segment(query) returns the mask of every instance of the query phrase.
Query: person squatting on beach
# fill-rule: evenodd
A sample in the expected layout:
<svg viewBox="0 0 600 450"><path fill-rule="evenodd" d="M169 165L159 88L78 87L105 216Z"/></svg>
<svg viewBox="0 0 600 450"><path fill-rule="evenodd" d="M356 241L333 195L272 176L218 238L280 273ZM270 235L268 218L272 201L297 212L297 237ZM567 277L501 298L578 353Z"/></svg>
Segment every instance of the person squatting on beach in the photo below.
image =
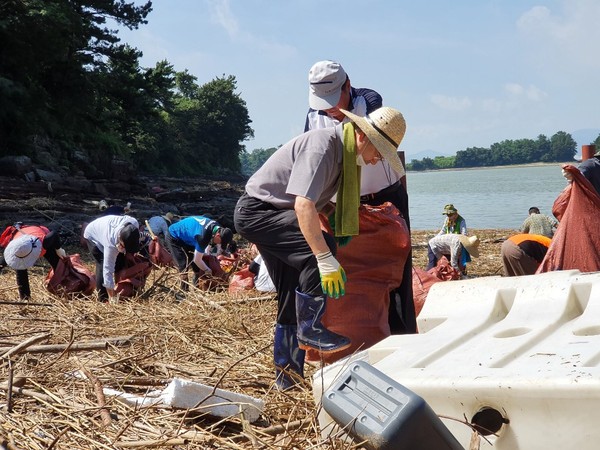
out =
<svg viewBox="0 0 600 450"><path fill-rule="evenodd" d="M173 258L180 273L181 287L184 291L189 289L187 270L190 266L194 274L193 279L193 286L197 284L201 271L206 275L211 275L213 270L202 260L205 253L211 254L211 249L215 248L214 256L222 253L232 241L233 233L229 228L222 227L213 219L203 216L191 216L169 225L168 233L165 237L167 247Z"/></svg>
<svg viewBox="0 0 600 450"><path fill-rule="evenodd" d="M456 234L467 235L467 228L466 221L458 212L458 211L453 204L445 204L442 214L446 217L442 226L436 237L448 234ZM440 257L432 248L430 244L428 244L428 261L427 270L435 268ZM455 245L456 240L447 239L447 242ZM452 256L452 252L444 253L444 255Z"/></svg>
<svg viewBox="0 0 600 450"><path fill-rule="evenodd" d="M321 322L328 299L344 297L346 274L335 257L336 247L334 237L321 230L319 213L337 192L336 216L340 226L336 226L336 236L358 236L358 210L360 199L360 163L373 164L385 158L396 172L403 173L403 168L396 151L404 135L406 126L402 114L395 109L383 107L364 117L341 110L351 121L334 127L312 130L296 137L279 148L247 182L245 192L239 200L234 213L235 228L240 235L256 245L266 264L277 291L278 307L274 339L274 356L277 388L284 389L292 387L299 377L303 377L304 351L311 348L326 353L343 350L350 345L350 339L326 329Z"/></svg>
<svg viewBox="0 0 600 450"><path fill-rule="evenodd" d="M528 211L528 216L525 220L520 228L520 233L525 233L545 236L549 238L552 238L559 222L556 219L540 213L539 207L531 207Z"/></svg>
<svg viewBox="0 0 600 450"><path fill-rule="evenodd" d="M54 270L56 268L61 258L67 255L61 247L61 240L58 232L49 230L46 226L30 225L25 225L17 223L3 232L0 246L4 247L4 252L0 259L0 270L7 265L16 270L16 279L20 299L25 300L31 298L28 269L32 267L42 255Z"/></svg>
<svg viewBox="0 0 600 450"><path fill-rule="evenodd" d="M534 274L543 260L552 242L551 238L543 235L527 233L512 235L502 243L501 250L501 254L503 266L503 276L513 276L530 275Z"/></svg>

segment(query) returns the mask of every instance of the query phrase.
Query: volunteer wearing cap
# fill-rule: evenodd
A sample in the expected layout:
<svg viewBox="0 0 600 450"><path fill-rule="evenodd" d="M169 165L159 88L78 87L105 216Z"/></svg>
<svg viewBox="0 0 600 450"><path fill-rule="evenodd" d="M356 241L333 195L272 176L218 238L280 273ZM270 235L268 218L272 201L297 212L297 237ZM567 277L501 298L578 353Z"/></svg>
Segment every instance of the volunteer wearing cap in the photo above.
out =
<svg viewBox="0 0 600 450"><path fill-rule="evenodd" d="M233 232L228 228L222 227L213 219L203 216L191 216L183 219L169 226L168 233L166 237L167 246L180 272L180 276L182 289L187 290L188 286L188 278L187 271L190 265L194 273L193 285L195 285L202 270L207 275L213 274L210 268L203 260L204 253L210 254L213 247L216 247L215 256L222 254L224 249L229 245L233 237Z"/></svg>
<svg viewBox="0 0 600 450"><path fill-rule="evenodd" d="M61 247L60 234L54 231L51 231L44 226L40 226L16 224L12 236L5 247L3 257L0 257L0 269L7 265L16 270L16 278L20 300L25 300L30 298L31 294L28 276L28 269L34 265L38 258L42 256L46 259L53 269L56 269L60 258L67 256Z"/></svg>
<svg viewBox="0 0 600 450"><path fill-rule="evenodd" d="M453 204L445 204L442 215L447 216L437 236L448 234L458 234L467 235L467 227L465 219L460 215ZM428 244L428 261L427 270L436 267L439 258L430 246ZM450 253L446 253L445 255L450 255Z"/></svg>
<svg viewBox="0 0 600 450"><path fill-rule="evenodd" d="M148 219L147 224L150 230L155 236L159 236L166 237L169 232L168 229L173 222L174 215L170 212L168 212L164 215L160 216L161 215L154 216Z"/></svg>
<svg viewBox="0 0 600 450"><path fill-rule="evenodd" d="M319 213L337 192L336 219L336 236L353 236L358 234L358 210L360 198L360 165L373 164L385 158L396 172L403 173L403 167L395 151L405 134L405 122L401 112L385 107L375 111L365 118L346 111L342 111L352 121L333 127L313 130L296 137L279 148L247 182L245 192L238 202L234 214L235 228L240 235L256 245L265 262L277 290L278 308L274 340L274 357L277 386L282 389L291 387L298 375L303 377L304 349L311 348L328 353L342 350L350 346L350 340L325 328L321 321L329 297L339 298L344 295L346 278L344 270L335 258L335 241L333 237L321 231Z"/></svg>
<svg viewBox="0 0 600 450"><path fill-rule="evenodd" d="M438 235L429 240L428 245L431 250L439 260L443 255L450 255L450 260L451 266L459 272L462 278L466 275L466 264L471 261L471 256L475 257L479 257L478 245L479 247L479 240L477 236L468 236L461 234L456 234L451 233Z"/></svg>
<svg viewBox="0 0 600 450"><path fill-rule="evenodd" d="M88 248L96 264L96 282L100 301L105 301L116 296L114 274L123 268L125 264L125 253L137 253L140 248L140 236L139 225L136 219L127 215L107 215L95 219L86 226L84 233L84 237L87 241Z"/></svg>
<svg viewBox="0 0 600 450"><path fill-rule="evenodd" d="M324 60L314 64L309 71L309 108L305 124L305 131L334 126L348 120L341 110L347 110L358 116L364 117L381 107L383 103L381 95L372 89L352 87L348 75L340 64L334 61ZM362 168L360 189L361 203L373 206L377 206L389 201L399 210L410 232L409 204L407 192L401 180L405 172L397 173L385 159ZM390 293L390 311L389 324L391 334L416 333L416 319L414 308L412 286L412 256L410 252L404 265L401 285ZM396 296L400 296L400 303L397 302Z"/></svg>

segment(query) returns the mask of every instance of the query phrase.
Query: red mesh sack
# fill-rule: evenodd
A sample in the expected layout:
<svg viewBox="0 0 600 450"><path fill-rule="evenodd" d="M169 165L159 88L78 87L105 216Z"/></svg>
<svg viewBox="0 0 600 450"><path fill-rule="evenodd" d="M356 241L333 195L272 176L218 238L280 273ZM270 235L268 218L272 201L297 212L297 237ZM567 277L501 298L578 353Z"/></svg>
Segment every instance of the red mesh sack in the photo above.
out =
<svg viewBox="0 0 600 450"><path fill-rule="evenodd" d="M415 311L415 315L418 317L423 307L430 289L433 284L442 281L456 280L460 279L461 275L456 269L452 267L448 260L443 256L441 257L435 267L426 271L417 267L413 267L412 285L413 287L413 296Z"/></svg>
<svg viewBox="0 0 600 450"><path fill-rule="evenodd" d="M202 258L204 262L212 271L212 275L202 275L198 281L198 288L204 291L215 291L227 287L229 275L222 269L219 259L216 256L204 254Z"/></svg>
<svg viewBox="0 0 600 450"><path fill-rule="evenodd" d="M116 284L115 289L116 293L118 293L120 297L132 297L138 295L143 288L146 280L152 269L152 263L144 257L138 254L125 254L125 267L119 271L115 273L115 280Z"/></svg>
<svg viewBox="0 0 600 450"><path fill-rule="evenodd" d="M388 320L389 308L389 292L401 283L404 265L410 251L410 237L406 223L392 203L387 202L379 206L361 205L359 209L359 220L360 234L353 237L347 245L338 248L337 259L347 274L346 294L339 299L328 299L326 310L322 322L328 329L350 338L353 344L348 349L330 354L320 354L315 350L308 350L305 357L310 361L333 362L357 350L369 347L390 335ZM322 227L330 232L328 220L321 216Z"/></svg>
<svg viewBox="0 0 600 450"><path fill-rule="evenodd" d="M148 252L150 261L154 264L158 266L165 267L173 267L174 263L173 259L171 255L158 239L152 239L148 247Z"/></svg>
<svg viewBox="0 0 600 450"><path fill-rule="evenodd" d="M544 259L538 268L536 273L542 273L557 270L577 269L583 272L600 271L600 229L597 222L600 215L600 196L593 186L581 173L576 167L569 165L563 168L573 175L573 181L556 199L552 209L554 216L560 218L560 222Z"/></svg>
<svg viewBox="0 0 600 450"><path fill-rule="evenodd" d="M242 269L234 273L229 282L228 293L233 296L241 294L245 291L252 290L254 287L254 274L249 270L248 265Z"/></svg>
<svg viewBox="0 0 600 450"><path fill-rule="evenodd" d="M47 290L51 293L56 295L65 297L79 294L87 296L92 294L95 290L96 284L95 276L81 261L80 254L73 254L59 260L56 270L51 269L45 279L44 284Z"/></svg>

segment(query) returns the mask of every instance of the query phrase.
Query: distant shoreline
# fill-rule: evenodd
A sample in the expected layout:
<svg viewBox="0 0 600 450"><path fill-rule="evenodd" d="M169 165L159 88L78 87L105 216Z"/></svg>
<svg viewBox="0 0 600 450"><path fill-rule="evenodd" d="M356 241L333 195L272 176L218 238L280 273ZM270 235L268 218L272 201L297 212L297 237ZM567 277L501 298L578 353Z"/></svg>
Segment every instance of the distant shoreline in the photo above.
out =
<svg viewBox="0 0 600 450"><path fill-rule="evenodd" d="M408 170L407 173L421 173L428 172L451 171L477 170L509 168L530 167L552 166L556 166L560 168L564 164L579 164L579 161L574 161L572 162L554 162L546 163L542 162L522 164L509 165L487 166L476 167L460 168L456 168L434 169L419 171L415 170Z"/></svg>

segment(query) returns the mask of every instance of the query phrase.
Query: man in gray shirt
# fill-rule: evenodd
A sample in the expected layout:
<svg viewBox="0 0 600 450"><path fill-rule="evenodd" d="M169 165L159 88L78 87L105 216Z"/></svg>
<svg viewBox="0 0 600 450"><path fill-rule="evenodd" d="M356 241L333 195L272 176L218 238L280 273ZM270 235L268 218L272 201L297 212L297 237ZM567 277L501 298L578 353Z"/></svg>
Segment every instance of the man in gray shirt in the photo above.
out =
<svg viewBox="0 0 600 450"><path fill-rule="evenodd" d="M395 109L383 107L363 118L344 110L351 122L331 128L313 130L296 137L278 149L248 181L245 194L239 199L234 215L235 230L243 237L256 245L265 262L278 293L278 309L274 345L277 387L287 389L295 384L294 376L303 377L304 349L313 348L324 353L340 351L350 346L350 340L325 328L321 322L326 306L327 297L339 298L345 294L345 272L334 256L336 247L333 237L322 231L318 213L329 204L332 195L337 194L336 216L341 220L336 226L336 237L358 235L358 211L360 192L360 165L373 164L385 158L394 170L403 175L403 168L396 150L405 133L405 123L401 113Z"/></svg>

